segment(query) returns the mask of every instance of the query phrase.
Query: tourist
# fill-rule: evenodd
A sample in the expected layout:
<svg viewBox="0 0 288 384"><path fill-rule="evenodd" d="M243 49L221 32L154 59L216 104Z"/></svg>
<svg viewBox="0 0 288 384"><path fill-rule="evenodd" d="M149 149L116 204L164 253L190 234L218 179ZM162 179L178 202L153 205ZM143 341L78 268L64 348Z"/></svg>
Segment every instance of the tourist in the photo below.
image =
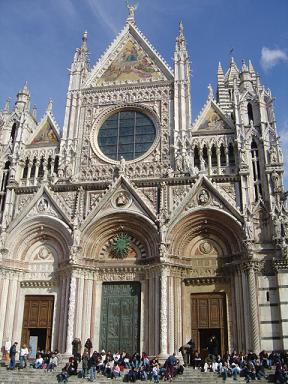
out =
<svg viewBox="0 0 288 384"><path fill-rule="evenodd" d="M81 360L81 347L82 349L81 340L78 338L74 338L74 340L72 342L72 354L76 360L80 362Z"/></svg>
<svg viewBox="0 0 288 384"><path fill-rule="evenodd" d="M27 344L23 344L21 348L20 347L19 358L20 362L19 369L22 369L27 367L27 360L29 353L28 349L26 345Z"/></svg>
<svg viewBox="0 0 288 384"><path fill-rule="evenodd" d="M154 381L154 383L159 383L159 368L158 364L154 366L152 370L152 377Z"/></svg>
<svg viewBox="0 0 288 384"><path fill-rule="evenodd" d="M89 354L86 348L85 347L82 357L82 378L88 378L89 362Z"/></svg>
<svg viewBox="0 0 288 384"><path fill-rule="evenodd" d="M9 367L7 368L11 370L15 369L16 361L15 356L16 358L17 348L18 343L17 342L13 342L15 343L10 347L9 355L10 359Z"/></svg>
<svg viewBox="0 0 288 384"><path fill-rule="evenodd" d="M84 347L87 349L89 357L90 357L91 351L93 347L92 342L90 338L88 338L85 343Z"/></svg>
<svg viewBox="0 0 288 384"><path fill-rule="evenodd" d="M44 361L43 356L42 358L42 354L38 354L33 366L36 369L41 369L43 365Z"/></svg>
<svg viewBox="0 0 288 384"><path fill-rule="evenodd" d="M52 353L51 357L50 357L47 367L47 369L48 373L49 371L51 372L56 368L58 364L58 360L56 355L54 354L56 353Z"/></svg>
<svg viewBox="0 0 288 384"><path fill-rule="evenodd" d="M93 352L93 353L89 360L88 361L88 367L90 375L90 379L88 380L92 381L96 380L96 369L98 361L97 354L97 352Z"/></svg>

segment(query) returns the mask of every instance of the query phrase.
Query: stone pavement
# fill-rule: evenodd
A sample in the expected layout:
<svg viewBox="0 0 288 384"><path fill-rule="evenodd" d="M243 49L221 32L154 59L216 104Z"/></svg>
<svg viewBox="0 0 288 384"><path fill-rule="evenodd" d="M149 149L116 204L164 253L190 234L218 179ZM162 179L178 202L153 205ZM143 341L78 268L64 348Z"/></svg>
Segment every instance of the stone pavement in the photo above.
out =
<svg viewBox="0 0 288 384"><path fill-rule="evenodd" d="M37 370L32 368L28 368L21 370L16 369L13 371L8 370L4 367L0 367L0 384L12 383L15 384L53 384L57 383L56 375L60 372L60 368L51 373L44 370ZM190 368L186 368L183 375L179 375L172 381L176 384L212 384L223 383L223 379L216 374L208 372L204 373ZM107 384L112 382L110 381L118 382L122 382L123 374L121 379L110 380L101 375L97 375L97 379L96 382L100 384ZM72 376L68 381L70 383L88 383L88 380ZM268 380L256 381L260 384L267 384ZM245 383L244 378L238 378L238 383ZM228 378L226 383L236 383L230 378Z"/></svg>

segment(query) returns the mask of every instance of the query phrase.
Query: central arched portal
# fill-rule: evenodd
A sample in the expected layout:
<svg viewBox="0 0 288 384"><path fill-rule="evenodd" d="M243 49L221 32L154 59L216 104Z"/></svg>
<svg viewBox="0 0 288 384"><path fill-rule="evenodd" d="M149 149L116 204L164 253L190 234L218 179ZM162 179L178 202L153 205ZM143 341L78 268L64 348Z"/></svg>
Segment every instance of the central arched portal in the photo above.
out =
<svg viewBox="0 0 288 384"><path fill-rule="evenodd" d="M100 350L104 349L106 351L125 351L131 355L136 351L140 351L140 300L141 286L139 282L117 282L115 283L104 283L102 289L101 312L100 335Z"/></svg>

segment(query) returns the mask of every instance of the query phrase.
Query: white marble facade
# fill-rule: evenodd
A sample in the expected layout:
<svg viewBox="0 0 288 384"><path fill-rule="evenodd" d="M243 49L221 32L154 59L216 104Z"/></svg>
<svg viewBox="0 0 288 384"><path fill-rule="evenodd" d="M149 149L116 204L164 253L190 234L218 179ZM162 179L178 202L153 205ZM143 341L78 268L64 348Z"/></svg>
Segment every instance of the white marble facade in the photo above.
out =
<svg viewBox="0 0 288 384"><path fill-rule="evenodd" d="M250 62L241 68L232 60L226 72L219 63L216 94L209 85L207 101L196 120L191 124L190 64L182 23L176 41L173 70L164 60L140 31L134 19L134 10L130 10L125 26L94 67L90 68L88 61L87 32L83 35L81 47L77 49L71 67L63 131L57 126L51 101L41 121L37 120L35 110L30 110L30 94L27 83L19 93L12 111L9 99L0 114L1 166L0 333L0 346L8 341L21 340L25 298L29 295L54 295L51 348L58 348L62 352L70 352L72 339L91 337L95 348L100 348L102 286L109 282L139 282L141 286L139 349L164 356L176 350L191 337L191 295L221 293L225 296L225 346L239 350L288 349L288 301L287 216L283 183L283 158L275 123L272 93L265 88ZM124 112L137 113L148 118L154 128L152 140L145 150L137 152L128 160L118 153L111 157L99 140L99 130L107 120ZM122 254L116 246L120 233L127 245ZM141 140L146 140L145 131Z"/></svg>

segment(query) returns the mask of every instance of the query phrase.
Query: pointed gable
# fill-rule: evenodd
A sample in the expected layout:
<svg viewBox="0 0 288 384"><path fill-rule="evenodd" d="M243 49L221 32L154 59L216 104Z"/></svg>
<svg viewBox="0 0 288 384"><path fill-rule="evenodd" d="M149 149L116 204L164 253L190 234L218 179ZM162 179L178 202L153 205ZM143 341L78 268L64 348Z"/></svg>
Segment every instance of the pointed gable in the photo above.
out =
<svg viewBox="0 0 288 384"><path fill-rule="evenodd" d="M243 223L243 218L238 208L225 191L214 184L205 176L201 176L189 192L184 195L183 198L176 207L172 213L171 218L171 223L175 220L185 212L196 209L210 208L220 210L228 214L240 223Z"/></svg>
<svg viewBox="0 0 288 384"><path fill-rule="evenodd" d="M132 213L139 214L148 218L154 223L157 219L156 214L152 206L149 202L145 197L142 192L135 189L131 184L124 176L120 176L111 187L107 190L99 201L99 205L91 211L85 220L82 225L82 230L86 227L92 222L98 218L102 217L106 213L114 213L119 212Z"/></svg>
<svg viewBox="0 0 288 384"><path fill-rule="evenodd" d="M53 146L58 145L60 140L57 126L53 119L49 113L46 113L36 129L28 144L28 145L33 146Z"/></svg>
<svg viewBox="0 0 288 384"><path fill-rule="evenodd" d="M196 132L200 134L205 133L213 133L217 132L221 133L222 131L233 130L234 128L232 121L228 119L220 108L213 100L209 100L202 111L194 124L193 128L193 132Z"/></svg>
<svg viewBox="0 0 288 384"><path fill-rule="evenodd" d="M64 222L68 226L70 226L70 219L64 211L58 204L52 191L47 188L46 186L42 186L28 204L27 204L25 208L21 210L19 214L13 219L10 226L10 230L16 227L19 223L28 218L38 217L39 215L43 215L53 217L58 219Z"/></svg>
<svg viewBox="0 0 288 384"><path fill-rule="evenodd" d="M112 84L148 82L159 81L172 80L173 76L172 71L157 52L138 29L136 26L128 23L119 35L96 65L88 78L84 87L94 87Z"/></svg>

